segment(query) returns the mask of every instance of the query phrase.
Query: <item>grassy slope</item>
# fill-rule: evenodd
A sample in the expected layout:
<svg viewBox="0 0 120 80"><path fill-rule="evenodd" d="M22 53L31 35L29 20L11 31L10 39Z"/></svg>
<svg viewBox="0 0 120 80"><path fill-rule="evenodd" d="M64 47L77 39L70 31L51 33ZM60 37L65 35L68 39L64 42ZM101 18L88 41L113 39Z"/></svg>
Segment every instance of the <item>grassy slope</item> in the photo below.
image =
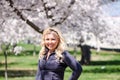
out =
<svg viewBox="0 0 120 80"><path fill-rule="evenodd" d="M91 62L92 60L91 65L87 66L86 65L82 65L83 69L83 73L82 73L80 78L78 79L81 80L120 80L120 75L119 77L120 71L120 54L115 52L110 52L102 51L98 54L97 55L93 49L92 51L91 60ZM36 70L37 68L38 54L35 55L37 56L34 56L32 55L33 51L33 45L29 45L21 44L19 45L24 46L25 49L26 50L17 56L9 54L8 57L8 70ZM32 76L16 77L12 78L14 77L9 77L8 76L9 80L34 80L35 78L35 74ZM0 53L0 70L4 70L4 57L2 53ZM68 80L68 78L69 78L71 74L71 70L68 68L67 67L65 74L65 79L63 80ZM77 59L78 60L80 60L80 56L79 52L80 54L79 50L77 54L76 53ZM40 52L38 50L41 48L37 47L36 52L36 53ZM5 80L4 78L0 76L0 80ZM72 51L69 52L73 53Z"/></svg>

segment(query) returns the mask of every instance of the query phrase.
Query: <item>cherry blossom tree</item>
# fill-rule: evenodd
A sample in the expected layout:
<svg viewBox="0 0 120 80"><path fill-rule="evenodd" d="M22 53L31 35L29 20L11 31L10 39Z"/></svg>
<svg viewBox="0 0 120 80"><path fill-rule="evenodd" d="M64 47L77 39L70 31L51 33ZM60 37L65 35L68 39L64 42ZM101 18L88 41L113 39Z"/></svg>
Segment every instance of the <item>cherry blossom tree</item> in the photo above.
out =
<svg viewBox="0 0 120 80"><path fill-rule="evenodd" d="M119 35L118 30L113 30L118 32L115 33L113 34L110 33L113 31L111 27L108 26L110 26L108 22L107 24L107 19L104 18L104 14L101 8L102 5L104 5L104 0L0 0L0 29L1 27L0 32L0 44L5 43L7 43L6 42L11 44L16 43L22 40L29 39L35 41L40 42L40 35L46 27L50 26L51 27L58 27L64 34L66 41L67 39L68 44L72 43L73 44L78 44L78 42L81 37L81 32L84 31L88 33L92 33L96 38L96 43L99 41L101 42L108 41L108 39L105 39L107 35L108 36L111 37L109 36L113 35L117 38L118 33ZM117 44L115 41L109 40L109 42L112 43ZM110 21L114 22L111 18ZM117 26L119 25L114 24L113 25ZM111 29L111 32L107 30ZM101 47L97 44L97 47Z"/></svg>

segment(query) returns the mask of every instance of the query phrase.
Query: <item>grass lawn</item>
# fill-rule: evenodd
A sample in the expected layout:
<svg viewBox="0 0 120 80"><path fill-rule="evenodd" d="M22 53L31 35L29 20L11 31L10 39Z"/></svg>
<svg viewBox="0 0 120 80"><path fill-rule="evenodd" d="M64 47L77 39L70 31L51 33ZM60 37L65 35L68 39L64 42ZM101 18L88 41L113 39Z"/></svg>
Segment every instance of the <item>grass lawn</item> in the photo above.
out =
<svg viewBox="0 0 120 80"><path fill-rule="evenodd" d="M114 52L110 52L102 51L98 54L93 50L92 49L91 60L91 64L89 65L82 65L83 69L83 71L79 79L80 80L120 80L120 75L119 77L120 71L120 53ZM11 74L16 72L18 73L20 71L31 71L31 72L33 71L31 70L36 71L32 73L31 74L33 75L28 75L26 76L23 74L27 74L25 73L19 73L24 75L24 76L16 76L12 77L8 76L8 80L35 80L35 73L36 72L37 68L38 54L37 54L34 56L32 55L33 51L33 45L27 45L23 44L25 45L21 45L25 47L25 51L18 55L17 56L12 54L8 54L8 58L7 56L8 62L8 70L12 72L8 74ZM0 74L0 80L5 80L4 76L1 75L1 74L5 74L1 72L4 71L4 61L5 61L3 53L0 53ZM65 72L65 75L64 80L68 80L68 78L69 78L71 74L71 71L68 67ZM80 60L80 52L78 51L76 55L77 56L76 59L79 60ZM38 53L40 48L38 46L37 49L36 53ZM73 51L69 51L72 53L73 53Z"/></svg>
<svg viewBox="0 0 120 80"><path fill-rule="evenodd" d="M82 76L78 79L81 80L120 80L120 78L119 73L84 73L84 72L80 75ZM8 77L8 80L35 80L35 77L33 76L29 76L25 77L13 77L15 78ZM66 71L64 80L68 80L68 77L71 75L69 74L71 73L67 72ZM4 77L0 77L0 80L5 80L5 78Z"/></svg>

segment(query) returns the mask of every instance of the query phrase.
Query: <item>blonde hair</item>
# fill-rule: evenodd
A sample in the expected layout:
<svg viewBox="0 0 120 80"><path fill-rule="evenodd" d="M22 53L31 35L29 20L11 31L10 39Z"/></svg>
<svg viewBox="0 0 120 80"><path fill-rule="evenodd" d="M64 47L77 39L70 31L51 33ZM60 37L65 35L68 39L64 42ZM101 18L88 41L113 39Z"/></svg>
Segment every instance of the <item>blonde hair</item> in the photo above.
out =
<svg viewBox="0 0 120 80"><path fill-rule="evenodd" d="M55 51L56 54L55 55L57 59L58 60L63 59L63 58L62 54L66 47L65 41L61 33L57 28L53 27L48 27L50 28L45 29L43 32L41 44L41 49L39 55L39 59L43 58L46 52L46 48L44 42L45 35L48 34L52 33L57 36L57 37L59 40L58 46L57 47Z"/></svg>

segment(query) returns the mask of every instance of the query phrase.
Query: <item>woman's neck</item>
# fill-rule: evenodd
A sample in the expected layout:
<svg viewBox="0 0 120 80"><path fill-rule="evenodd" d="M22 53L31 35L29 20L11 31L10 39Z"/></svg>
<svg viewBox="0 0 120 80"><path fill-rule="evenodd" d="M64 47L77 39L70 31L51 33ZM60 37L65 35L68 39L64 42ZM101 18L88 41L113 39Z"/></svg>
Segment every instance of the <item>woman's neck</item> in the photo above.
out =
<svg viewBox="0 0 120 80"><path fill-rule="evenodd" d="M47 59L46 57L47 61L49 57L53 52L53 50L49 50L47 54Z"/></svg>

